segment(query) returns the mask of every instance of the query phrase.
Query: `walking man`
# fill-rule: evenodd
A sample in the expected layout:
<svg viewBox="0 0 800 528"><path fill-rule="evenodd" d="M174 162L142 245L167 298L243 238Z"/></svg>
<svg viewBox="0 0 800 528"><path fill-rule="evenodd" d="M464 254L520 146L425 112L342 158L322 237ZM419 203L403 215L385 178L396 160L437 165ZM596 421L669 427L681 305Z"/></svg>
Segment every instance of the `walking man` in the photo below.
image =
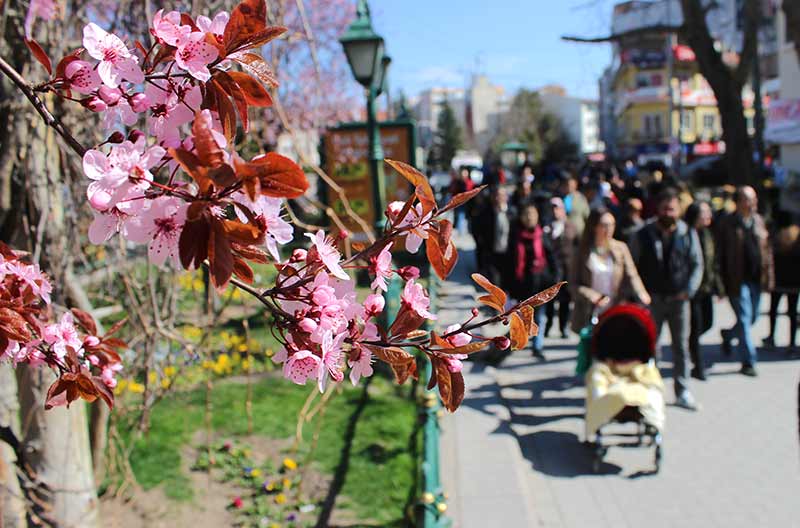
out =
<svg viewBox="0 0 800 528"><path fill-rule="evenodd" d="M741 373L752 377L756 376L757 353L750 329L757 318L761 289L771 290L774 284L774 270L767 229L762 218L757 212L757 196L755 191L750 185L738 188L734 196L736 211L720 221L717 247L722 280L732 308L736 315L736 325L731 329L722 331L723 348L730 349L730 341L734 338L738 338L742 362Z"/></svg>
<svg viewBox="0 0 800 528"><path fill-rule="evenodd" d="M681 212L677 193L670 188L660 193L656 201L656 218L648 222L631 237L631 252L644 285L652 299L650 307L659 335L665 320L670 328L673 356L673 373L676 401L676 405L691 410L698 410L698 406L687 386L687 375L690 320L690 301L701 284L703 269L702 255L697 234L680 219Z"/></svg>

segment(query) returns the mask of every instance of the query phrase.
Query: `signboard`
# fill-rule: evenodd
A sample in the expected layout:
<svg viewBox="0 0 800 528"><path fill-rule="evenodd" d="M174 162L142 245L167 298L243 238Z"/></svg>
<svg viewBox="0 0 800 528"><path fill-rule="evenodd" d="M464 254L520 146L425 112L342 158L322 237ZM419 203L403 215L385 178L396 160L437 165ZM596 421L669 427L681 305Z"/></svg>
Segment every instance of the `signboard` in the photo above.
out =
<svg viewBox="0 0 800 528"><path fill-rule="evenodd" d="M695 53L689 46L681 44L677 44L672 47L674 57L677 61L682 62L694 62L696 59Z"/></svg>
<svg viewBox="0 0 800 528"><path fill-rule="evenodd" d="M666 62L666 55L663 50L653 49L646 50L644 49L633 48L623 50L621 54L621 59L622 63L632 63L639 69L655 69L662 68Z"/></svg>
<svg viewBox="0 0 800 528"><path fill-rule="evenodd" d="M370 174L368 155L369 143L365 123L350 123L328 130L323 139L324 164L325 172L343 189L353 211L371 227L375 222L376 216L374 209L372 190L372 178ZM381 141L385 158L401 161L416 166L414 127L413 122L385 122L380 124ZM411 194L410 185L388 165L384 164L387 203L396 200L405 201ZM338 194L328 188L328 202L353 236L354 240L364 240L363 231L357 222L348 216L343 203ZM378 211L377 215L382 215L384 211Z"/></svg>
<svg viewBox="0 0 800 528"><path fill-rule="evenodd" d="M764 134L765 140L773 143L784 144L800 143L800 99L771 100L768 111L767 126Z"/></svg>

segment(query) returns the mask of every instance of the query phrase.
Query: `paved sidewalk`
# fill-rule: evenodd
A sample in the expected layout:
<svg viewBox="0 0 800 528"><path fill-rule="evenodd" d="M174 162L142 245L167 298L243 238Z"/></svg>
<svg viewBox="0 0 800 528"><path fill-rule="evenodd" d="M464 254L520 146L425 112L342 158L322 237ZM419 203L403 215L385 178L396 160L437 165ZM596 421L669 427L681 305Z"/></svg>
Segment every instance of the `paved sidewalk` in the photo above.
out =
<svg viewBox="0 0 800 528"><path fill-rule="evenodd" d="M442 419L442 480L449 495L448 512L456 527L635 527L777 527L800 526L800 445L798 441L797 389L800 361L786 359L783 349L762 352L758 379L738 375L739 363L719 357L719 327L731 325L733 316L726 302L717 306L715 327L704 336L706 358L715 362L707 382L691 381L691 387L704 410L694 414L669 405L661 473L652 475L653 449L610 449L599 476L591 472L591 455L583 445L584 388L573 377L576 340L546 339L546 362L536 362L527 351L516 352L497 369L474 362L465 363L467 394L461 410ZM473 304L474 289L467 280L474 263L466 241L453 279L441 287L440 324L460 321ZM672 403L669 349L665 349L661 369L668 387L667 402ZM787 341L788 323L785 318L779 324L778 344ZM759 339L765 334L766 317L762 317L754 335ZM668 343L669 331L665 328L661 340Z"/></svg>

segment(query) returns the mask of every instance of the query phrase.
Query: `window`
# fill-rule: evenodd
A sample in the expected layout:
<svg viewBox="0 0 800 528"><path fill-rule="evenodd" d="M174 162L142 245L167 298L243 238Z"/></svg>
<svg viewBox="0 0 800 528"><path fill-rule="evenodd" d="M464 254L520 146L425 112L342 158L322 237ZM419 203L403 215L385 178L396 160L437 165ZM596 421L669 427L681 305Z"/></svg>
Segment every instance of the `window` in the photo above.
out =
<svg viewBox="0 0 800 528"><path fill-rule="evenodd" d="M704 131L712 133L714 132L716 127L715 124L716 119L714 115L707 114L703 116L703 127Z"/></svg>
<svg viewBox="0 0 800 528"><path fill-rule="evenodd" d="M691 132L693 129L693 112L690 110L682 110L680 117L680 127L682 132Z"/></svg>
<svg viewBox="0 0 800 528"><path fill-rule="evenodd" d="M651 139L655 138L659 138L663 136L662 123L661 114L648 114L644 116L644 136Z"/></svg>

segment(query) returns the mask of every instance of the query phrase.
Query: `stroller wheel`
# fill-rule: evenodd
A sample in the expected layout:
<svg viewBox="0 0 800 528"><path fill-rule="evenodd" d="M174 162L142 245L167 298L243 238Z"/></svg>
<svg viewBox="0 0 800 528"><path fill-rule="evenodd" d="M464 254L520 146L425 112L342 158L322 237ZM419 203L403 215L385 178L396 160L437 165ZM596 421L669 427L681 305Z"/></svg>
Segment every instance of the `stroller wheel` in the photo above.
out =
<svg viewBox="0 0 800 528"><path fill-rule="evenodd" d="M662 449L661 445L657 445L655 449L655 471L657 474L660 470L660 468L662 457Z"/></svg>

